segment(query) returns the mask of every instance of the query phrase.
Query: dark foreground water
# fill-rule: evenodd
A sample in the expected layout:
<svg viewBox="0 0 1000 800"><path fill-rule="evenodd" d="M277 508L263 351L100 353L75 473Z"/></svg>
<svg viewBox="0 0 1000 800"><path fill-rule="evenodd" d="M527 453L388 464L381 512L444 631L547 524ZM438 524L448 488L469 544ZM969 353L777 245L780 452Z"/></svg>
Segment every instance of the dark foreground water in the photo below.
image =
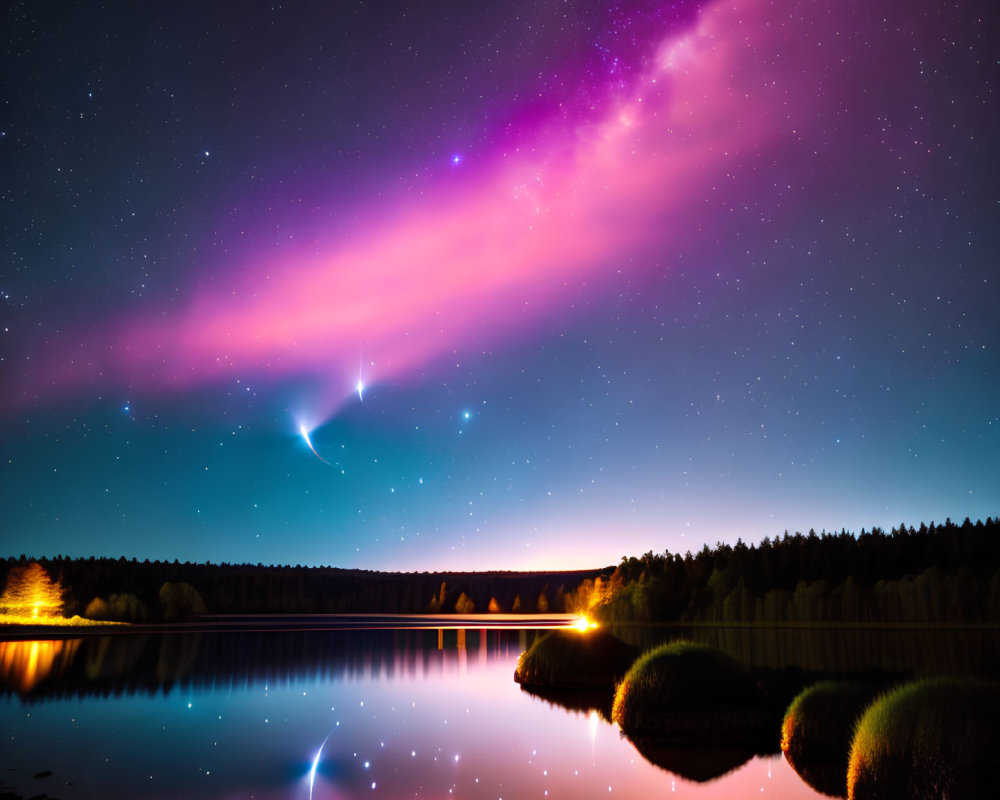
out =
<svg viewBox="0 0 1000 800"><path fill-rule="evenodd" d="M656 752L653 765L596 710L571 710L524 692L511 678L518 656L540 630L489 627L473 619L466 629L362 629L240 630L197 633L92 635L54 640L0 641L0 795L59 798L511 798L649 797L667 795L694 798L756 797L793 799L823 797L804 784L774 747L771 754L677 747ZM899 635L904 654L889 656L891 670L922 674L939 672L937 652L949 647L947 671L989 671L996 665L997 633L905 633ZM842 654L867 637L833 631L810 646L818 660L826 649L837 661L828 671L843 672ZM797 634L787 632L747 658L788 662ZM702 632L719 645L750 649L774 633L744 631L727 643L719 630ZM759 664L801 683L804 672L825 666L818 664ZM865 670L885 656L863 652ZM908 647L930 659L905 655ZM965 665L953 666L958 651ZM885 635L872 639L884 648Z"/></svg>

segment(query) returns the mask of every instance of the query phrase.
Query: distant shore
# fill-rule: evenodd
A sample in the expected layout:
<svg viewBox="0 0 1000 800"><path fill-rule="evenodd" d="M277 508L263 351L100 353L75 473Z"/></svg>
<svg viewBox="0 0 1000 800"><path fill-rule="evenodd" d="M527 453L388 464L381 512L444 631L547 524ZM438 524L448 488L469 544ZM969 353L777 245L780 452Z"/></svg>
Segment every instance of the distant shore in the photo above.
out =
<svg viewBox="0 0 1000 800"><path fill-rule="evenodd" d="M180 622L139 624L89 621L83 625L61 624L0 624L0 641L40 639L64 639L96 636L158 633L203 633L293 631L517 629L551 630L574 627L581 615L564 613L542 614L359 614L245 614L207 615ZM615 629L638 627L648 632L657 629L724 629L808 631L834 630L931 631L1000 631L1000 622L911 623L897 622L846 623L818 622L748 623L744 622L670 622L614 623L610 626Z"/></svg>
<svg viewBox="0 0 1000 800"><path fill-rule="evenodd" d="M438 629L553 629L571 627L579 615L562 613L544 614L517 614L485 613L460 615L408 614L244 614L206 615L182 622L130 624L114 623L89 623L84 625L0 624L0 640L47 639L115 634L261 631L315 631L393 629L403 630Z"/></svg>

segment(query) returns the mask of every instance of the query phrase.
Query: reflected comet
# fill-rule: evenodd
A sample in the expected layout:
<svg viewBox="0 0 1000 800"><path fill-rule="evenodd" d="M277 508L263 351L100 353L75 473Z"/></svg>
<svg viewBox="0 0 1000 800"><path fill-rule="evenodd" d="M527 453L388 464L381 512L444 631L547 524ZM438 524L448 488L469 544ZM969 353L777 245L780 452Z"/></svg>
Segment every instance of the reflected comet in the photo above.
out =
<svg viewBox="0 0 1000 800"><path fill-rule="evenodd" d="M331 731L323 741L314 758L309 773L309 798L312 800L315 778L316 773L323 749L333 731Z"/></svg>
<svg viewBox="0 0 1000 800"><path fill-rule="evenodd" d="M305 442L310 450L319 460L328 465L332 465L318 453L311 440L309 428L307 428L305 424L299 424L299 432Z"/></svg>

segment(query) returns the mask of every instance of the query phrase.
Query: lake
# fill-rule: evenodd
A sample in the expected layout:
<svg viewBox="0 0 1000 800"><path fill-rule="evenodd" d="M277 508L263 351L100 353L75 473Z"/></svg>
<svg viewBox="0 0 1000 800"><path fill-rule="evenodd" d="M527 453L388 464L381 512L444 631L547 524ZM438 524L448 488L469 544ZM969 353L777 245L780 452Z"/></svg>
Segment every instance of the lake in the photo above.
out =
<svg viewBox="0 0 1000 800"><path fill-rule="evenodd" d="M201 631L93 634L54 639L0 640L0 704L4 728L0 756L0 796L66 798L375 798L411 797L514 798L647 797L668 794L691 798L818 798L777 752L759 754L679 748L655 753L653 765L596 710L566 708L523 691L511 678L519 655L545 627L566 624L553 618L528 629L522 616L514 621L451 618L430 623L390 617L332 621L328 618L221 620ZM688 629L684 635L709 640L750 665L807 682L805 672L840 673L852 656L862 670L883 669L912 675L995 670L998 650L996 631L767 631L756 629ZM674 630L632 631L633 636L671 638Z"/></svg>

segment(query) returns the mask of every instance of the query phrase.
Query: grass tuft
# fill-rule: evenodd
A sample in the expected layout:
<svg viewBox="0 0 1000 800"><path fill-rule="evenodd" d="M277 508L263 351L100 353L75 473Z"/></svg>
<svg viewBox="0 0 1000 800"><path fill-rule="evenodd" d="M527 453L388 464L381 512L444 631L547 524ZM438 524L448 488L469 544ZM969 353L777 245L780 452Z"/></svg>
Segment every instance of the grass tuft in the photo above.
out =
<svg viewBox="0 0 1000 800"><path fill-rule="evenodd" d="M910 683L881 696L871 704L858 722L851 746L847 774L847 797L862 800L878 798L992 798L996 796L997 773L1000 768L1000 737L997 732L997 720L1000 716L1000 685L970 678L937 678Z"/></svg>

